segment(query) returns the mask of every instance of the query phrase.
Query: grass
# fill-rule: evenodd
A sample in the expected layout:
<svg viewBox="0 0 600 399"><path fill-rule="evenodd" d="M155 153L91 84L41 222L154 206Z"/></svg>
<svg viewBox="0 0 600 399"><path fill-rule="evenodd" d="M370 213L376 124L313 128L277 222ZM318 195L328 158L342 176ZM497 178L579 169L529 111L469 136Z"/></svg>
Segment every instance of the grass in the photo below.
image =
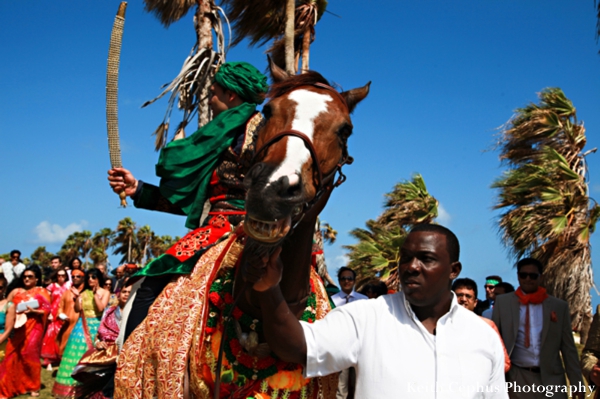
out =
<svg viewBox="0 0 600 399"><path fill-rule="evenodd" d="M42 369L41 376L41 381L42 387L41 387L39 399L48 399L53 398L51 393L55 379L52 375L54 373L46 370L47 369ZM31 398L30 394L21 395L15 398ZM57 368L53 371L56 372Z"/></svg>

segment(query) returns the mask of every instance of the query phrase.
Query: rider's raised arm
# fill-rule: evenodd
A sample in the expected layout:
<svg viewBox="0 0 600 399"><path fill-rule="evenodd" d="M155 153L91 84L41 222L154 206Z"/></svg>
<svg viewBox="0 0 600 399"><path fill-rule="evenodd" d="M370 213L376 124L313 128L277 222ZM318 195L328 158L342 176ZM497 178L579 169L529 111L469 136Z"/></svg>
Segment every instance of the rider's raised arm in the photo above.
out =
<svg viewBox="0 0 600 399"><path fill-rule="evenodd" d="M124 168L114 168L108 171L108 178L109 184L115 193L119 193L125 190L125 194L133 199L135 207L139 208L181 215L185 215L184 211L180 207L169 202L161 193L158 187L140 180L136 179L130 171Z"/></svg>

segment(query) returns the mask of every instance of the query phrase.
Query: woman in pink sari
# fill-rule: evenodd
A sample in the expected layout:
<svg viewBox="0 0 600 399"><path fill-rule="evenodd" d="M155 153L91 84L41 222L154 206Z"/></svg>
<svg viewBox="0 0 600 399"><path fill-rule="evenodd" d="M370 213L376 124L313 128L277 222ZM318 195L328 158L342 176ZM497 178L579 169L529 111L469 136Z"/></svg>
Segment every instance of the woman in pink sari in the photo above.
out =
<svg viewBox="0 0 600 399"><path fill-rule="evenodd" d="M8 295L16 308L16 319L12 335L9 339L6 348L4 361L0 365L0 399L4 399L31 392L31 396L38 396L41 384L41 367L40 356L46 321L50 310L50 295L46 289L37 285L42 283L41 272L37 265L27 267L21 276L20 282L23 288L17 288Z"/></svg>
<svg viewBox="0 0 600 399"><path fill-rule="evenodd" d="M54 272L51 278L53 282L46 288L50 292L51 298L51 313L49 316L49 322L43 342L41 355L42 359L42 365L47 366L51 370L52 366L60 365L61 356L57 341L57 337L64 321L58 317L58 310L63 293L70 288L71 284L69 276L66 270L61 269Z"/></svg>

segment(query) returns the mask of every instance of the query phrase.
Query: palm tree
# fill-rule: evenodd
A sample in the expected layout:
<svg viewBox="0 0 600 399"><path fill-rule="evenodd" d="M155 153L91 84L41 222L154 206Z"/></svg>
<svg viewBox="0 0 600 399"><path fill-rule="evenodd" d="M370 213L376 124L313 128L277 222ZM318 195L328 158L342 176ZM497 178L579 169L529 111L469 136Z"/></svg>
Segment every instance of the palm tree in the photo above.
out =
<svg viewBox="0 0 600 399"><path fill-rule="evenodd" d="M140 251L139 252L139 259L136 258L136 263L144 265L152 258L153 258L152 247L156 245L155 243L158 238L149 226L145 225L137 231L136 236Z"/></svg>
<svg viewBox="0 0 600 399"><path fill-rule="evenodd" d="M159 256L164 253L170 248L178 241L181 240L179 236L174 237L174 238L168 235L162 236L154 236L149 245L149 250L151 258L155 258Z"/></svg>
<svg viewBox="0 0 600 399"><path fill-rule="evenodd" d="M272 40L272 46L268 51L277 65L283 68L290 74L295 74L298 69L298 60L302 57L301 71L303 72L309 69L309 60L310 44L314 41L316 24L326 10L327 0L232 0L223 0L229 19L232 23L234 34L233 45L237 44L244 39L248 39L251 46L264 44Z"/></svg>
<svg viewBox="0 0 600 399"><path fill-rule="evenodd" d="M178 108L184 112L183 120L179 123L175 132L174 139L185 138L185 128L192 119L196 112L198 113L198 127L205 125L212 119L208 103L209 89L215 72L218 67L225 59L225 43L221 17L218 13L223 11L216 6L214 0L186 0L167 2L163 0L145 0L145 9L155 14L166 27L182 18L192 8L197 5L194 21L197 38L196 42L184 63L179 74L164 89L156 98L145 103L143 107L147 106L170 92L171 94L166 112L162 122L154 133L156 137L155 147L157 151L167 144L171 113L178 98ZM217 39L216 50L213 49L213 36Z"/></svg>
<svg viewBox="0 0 600 399"><path fill-rule="evenodd" d="M75 232L68 236L58 253L60 257L68 262L76 257L84 258L83 266L85 269L90 262L86 261L92 247L91 240L91 232L86 230L82 232Z"/></svg>
<svg viewBox="0 0 600 399"><path fill-rule="evenodd" d="M221 63L225 62L225 43L222 19L219 13L224 14L222 9L216 5L214 0L185 0L170 2L162 0L145 0L145 9L155 14L166 27L182 18L196 5L195 26L197 41L183 65L179 74L164 89L157 97L145 103L143 107L147 106L170 92L170 98L164 118L155 131L155 147L157 151L167 145L171 114L177 98L178 108L184 112L183 120L177 126L173 139L185 138L185 128L197 111L199 128L211 120L211 114L208 105L209 90L214 73ZM233 25L234 33L232 44L235 45L245 38L249 39L251 45L262 44L272 40L273 42L270 52L275 62L291 74L297 73L299 57L303 57L301 71L308 71L310 45L314 40L316 24L326 10L327 0L243 0L223 0ZM213 36L217 39L214 50Z"/></svg>
<svg viewBox="0 0 600 399"><path fill-rule="evenodd" d="M328 223L327 222L323 222L320 228L323 239L323 241L332 244L336 242L338 232Z"/></svg>
<svg viewBox="0 0 600 399"><path fill-rule="evenodd" d="M76 242L78 247L79 252L84 259L84 263L83 265L86 270L89 267L90 263L88 259L91 250L93 246L92 244L91 235L92 235L90 231L85 230L82 232L78 232L74 233L76 238Z"/></svg>
<svg viewBox="0 0 600 399"><path fill-rule="evenodd" d="M500 160L509 168L491 186L499 191L494 208L502 210L497 223L504 244L513 257L531 256L540 260L546 267L544 274L544 284L549 293L567 301L570 307L573 326L578 326L591 310L590 290L593 284L589 238L600 215L600 207L589 198L586 156L589 152L582 152L586 142L585 130L582 123L577 120L575 107L559 88L547 88L539 94L540 102L517 110L515 115L503 129L498 143L501 149Z"/></svg>
<svg viewBox="0 0 600 399"><path fill-rule="evenodd" d="M34 250L30 257L32 262L37 264L43 267L51 265L50 264L51 258L55 255L52 253L47 251L45 246L40 246Z"/></svg>
<svg viewBox="0 0 600 399"><path fill-rule="evenodd" d="M111 242L111 246L116 247L113 252L113 254L121 254L122 256L120 263L128 263L132 262L137 258L141 258L137 240L136 232L137 228L135 222L133 222L131 218L127 217L119 221L115 234Z"/></svg>
<svg viewBox="0 0 600 399"><path fill-rule="evenodd" d="M91 240L92 244L92 248L89 255L94 265L107 262L108 258L108 254L107 251L111 244L112 239L116 233L109 228L103 228L94 234Z"/></svg>
<svg viewBox="0 0 600 399"><path fill-rule="evenodd" d="M396 185L391 193L386 194L385 211L375 220L367 220L366 229L358 228L351 231L350 235L359 241L355 244L344 246L350 259L348 266L357 272L357 287L376 277L385 282L390 287L398 287L399 279L398 271L399 251L411 226L421 223L431 223L438 215L438 201L428 193L425 183L421 175L415 174L411 181L404 181Z"/></svg>

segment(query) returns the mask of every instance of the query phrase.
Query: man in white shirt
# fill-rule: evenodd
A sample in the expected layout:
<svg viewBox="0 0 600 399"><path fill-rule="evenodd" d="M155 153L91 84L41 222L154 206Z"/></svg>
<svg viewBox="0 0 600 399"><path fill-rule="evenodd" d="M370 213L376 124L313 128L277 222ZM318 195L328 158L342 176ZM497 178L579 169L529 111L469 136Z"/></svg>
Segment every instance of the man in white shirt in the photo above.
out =
<svg viewBox="0 0 600 399"><path fill-rule="evenodd" d="M21 261L20 257L22 253L18 250L12 250L10 253L10 261L2 263L2 269L4 276L7 280L9 285L15 278L19 278L25 269L26 267Z"/></svg>
<svg viewBox="0 0 600 399"><path fill-rule="evenodd" d="M532 386L553 387L553 398L566 399L570 391L573 398L585 398L587 386L583 383L578 354L573 340L569 308L567 302L548 295L542 284L543 263L534 258L524 258L517 263L517 272L519 284L517 291L497 297L492 317L498 328L511 359L512 366L507 376L510 399L549 397L548 392L530 390ZM566 385L565 368L568 376L570 385Z"/></svg>
<svg viewBox="0 0 600 399"><path fill-rule="evenodd" d="M306 377L329 375L349 367L355 367L357 371L356 397L363 399L386 398L437 399L508 398L505 388L503 351L498 335L476 315L459 305L450 289L452 281L461 271L458 240L450 230L438 225L422 224L413 228L402 246L399 270L402 291L391 295L384 295L375 300L359 301L334 309L323 319L311 324L299 322L290 311L278 285L283 265L277 261L278 251L274 254L263 269L250 271L247 275L261 276L252 287L258 292L263 319L263 331L271 349L283 360L304 365Z"/></svg>
<svg viewBox="0 0 600 399"><path fill-rule="evenodd" d="M331 300L335 303L336 308L358 300L368 299L368 297L353 290L354 289L356 274L351 268L345 267L341 267L338 272L338 281L341 287L341 291L331 296ZM355 388L355 381L356 377L355 370L351 369L346 369L340 372L338 389L336 399L345 399L349 397L353 397L353 393Z"/></svg>
<svg viewBox="0 0 600 399"><path fill-rule="evenodd" d="M358 293L354 291L354 287L356 275L354 271L347 267L341 267L338 272L338 281L341 287L341 291L331 296L331 298L335 305L337 307L353 302L357 300L368 299L365 295Z"/></svg>

